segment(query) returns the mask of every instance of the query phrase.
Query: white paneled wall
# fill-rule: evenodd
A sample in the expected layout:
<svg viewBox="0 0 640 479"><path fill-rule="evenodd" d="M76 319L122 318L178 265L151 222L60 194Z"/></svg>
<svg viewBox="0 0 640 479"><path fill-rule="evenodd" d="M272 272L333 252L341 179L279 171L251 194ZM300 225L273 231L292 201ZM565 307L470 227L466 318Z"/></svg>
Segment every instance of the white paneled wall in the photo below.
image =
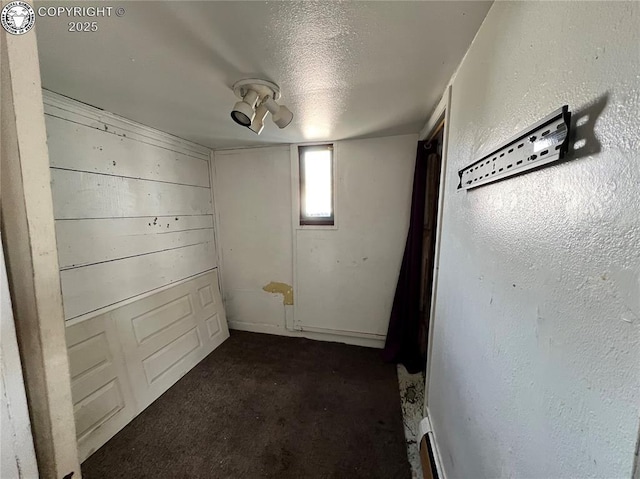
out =
<svg viewBox="0 0 640 479"><path fill-rule="evenodd" d="M213 269L217 266L209 166L209 150L49 92L44 92L45 110L62 288L66 319L73 319L156 289Z"/></svg>
<svg viewBox="0 0 640 479"><path fill-rule="evenodd" d="M44 97L60 275L67 328L66 333L79 455L83 461L227 338L229 334L219 289L212 195L210 180L210 150L45 91Z"/></svg>
<svg viewBox="0 0 640 479"><path fill-rule="evenodd" d="M136 416L137 409L123 356L120 351L116 327L108 312L75 324L66 328L66 337L68 350L72 397L74 409L79 458L82 461L114 435Z"/></svg>
<svg viewBox="0 0 640 479"><path fill-rule="evenodd" d="M186 373L224 341L229 335L215 272L209 272L169 288L94 317L67 326L67 340L77 437L80 459L84 460L107 441Z"/></svg>

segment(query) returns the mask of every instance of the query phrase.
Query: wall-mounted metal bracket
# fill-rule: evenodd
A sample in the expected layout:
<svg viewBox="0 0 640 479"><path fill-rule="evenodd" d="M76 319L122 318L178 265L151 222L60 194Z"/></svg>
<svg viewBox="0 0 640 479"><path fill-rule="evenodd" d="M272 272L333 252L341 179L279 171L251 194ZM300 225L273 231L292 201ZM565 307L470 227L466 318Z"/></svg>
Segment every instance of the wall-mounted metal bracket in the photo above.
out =
<svg viewBox="0 0 640 479"><path fill-rule="evenodd" d="M513 137L488 154L481 157L458 172L460 180L457 191L470 189L512 176L553 162L562 159L568 151L570 123L571 114L567 104Z"/></svg>

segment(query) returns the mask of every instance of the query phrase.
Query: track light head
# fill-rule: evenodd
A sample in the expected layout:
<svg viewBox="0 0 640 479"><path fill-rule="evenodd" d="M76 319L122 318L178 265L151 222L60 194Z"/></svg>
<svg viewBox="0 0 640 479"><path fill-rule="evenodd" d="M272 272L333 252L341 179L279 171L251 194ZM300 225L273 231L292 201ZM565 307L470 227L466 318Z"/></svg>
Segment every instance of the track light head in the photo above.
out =
<svg viewBox="0 0 640 479"><path fill-rule="evenodd" d="M248 90L244 95L241 101L239 101L235 104L231 113L232 119L237 123L243 126L249 127L251 124L255 116L255 105L259 95L253 90Z"/></svg>
<svg viewBox="0 0 640 479"><path fill-rule="evenodd" d="M276 115L272 115L272 119L281 130L291 123L293 119L293 114L285 105L281 105L279 110Z"/></svg>
<svg viewBox="0 0 640 479"><path fill-rule="evenodd" d="M287 107L283 105L279 105L268 95L263 101L267 109L272 113L272 119L281 130L290 124L293 118L293 114Z"/></svg>
<svg viewBox="0 0 640 479"><path fill-rule="evenodd" d="M290 124L293 118L293 113L286 107L275 102L280 98L280 91L278 85L270 81L257 79L248 79L238 81L233 87L234 92L241 100L235 104L231 113L232 119L237 123L250 129L259 135L264 126L264 119L268 111L271 112L273 121L280 129L284 128ZM256 112L256 104L260 105Z"/></svg>
<svg viewBox="0 0 640 479"><path fill-rule="evenodd" d="M251 125L253 117L255 116L255 112L247 104L242 101L235 104L233 109L231 113L231 117L234 121L240 125L247 127Z"/></svg>

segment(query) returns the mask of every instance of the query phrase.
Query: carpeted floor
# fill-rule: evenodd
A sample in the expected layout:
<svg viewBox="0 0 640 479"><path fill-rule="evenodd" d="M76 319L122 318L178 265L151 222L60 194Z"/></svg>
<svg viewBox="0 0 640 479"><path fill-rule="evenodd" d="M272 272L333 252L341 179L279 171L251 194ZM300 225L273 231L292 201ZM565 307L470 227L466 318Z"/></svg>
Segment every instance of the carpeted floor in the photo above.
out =
<svg viewBox="0 0 640 479"><path fill-rule="evenodd" d="M110 441L82 464L83 478L276 478L281 479L336 478L410 478L395 364L383 364L378 350L303 339L232 331L232 336L143 412Z"/></svg>

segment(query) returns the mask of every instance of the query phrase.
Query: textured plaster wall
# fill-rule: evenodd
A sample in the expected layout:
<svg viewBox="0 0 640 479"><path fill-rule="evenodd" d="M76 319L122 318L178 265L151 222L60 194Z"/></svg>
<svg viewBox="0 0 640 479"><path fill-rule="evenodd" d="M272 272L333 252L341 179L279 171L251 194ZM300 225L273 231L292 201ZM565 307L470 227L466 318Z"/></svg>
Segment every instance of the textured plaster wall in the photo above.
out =
<svg viewBox="0 0 640 479"><path fill-rule="evenodd" d="M442 238L428 405L447 478L540 477L631 477L639 423L640 364L640 3L495 2L453 81L450 130ZM574 154L573 160L464 193L456 193L457 170L502 141L567 102L577 118L587 110L589 118L580 135L595 123L595 136Z"/></svg>

